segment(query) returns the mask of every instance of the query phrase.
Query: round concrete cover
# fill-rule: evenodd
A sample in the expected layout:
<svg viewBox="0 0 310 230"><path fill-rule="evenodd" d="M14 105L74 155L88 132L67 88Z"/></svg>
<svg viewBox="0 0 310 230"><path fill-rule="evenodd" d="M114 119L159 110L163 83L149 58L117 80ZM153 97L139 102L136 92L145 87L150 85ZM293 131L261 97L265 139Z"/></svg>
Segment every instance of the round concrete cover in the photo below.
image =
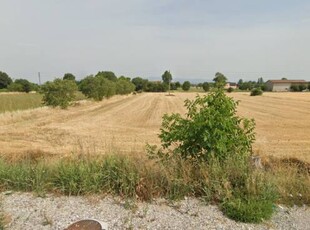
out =
<svg viewBox="0 0 310 230"><path fill-rule="evenodd" d="M67 228L64 230L102 230L101 224L97 221L93 220L82 220L77 222L76 222L71 225Z"/></svg>

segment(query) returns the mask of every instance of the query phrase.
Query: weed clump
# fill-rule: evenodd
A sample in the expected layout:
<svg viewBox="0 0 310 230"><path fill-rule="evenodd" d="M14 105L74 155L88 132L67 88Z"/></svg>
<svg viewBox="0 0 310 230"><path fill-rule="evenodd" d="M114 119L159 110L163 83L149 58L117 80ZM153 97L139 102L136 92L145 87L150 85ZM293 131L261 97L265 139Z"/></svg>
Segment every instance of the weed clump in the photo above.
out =
<svg viewBox="0 0 310 230"><path fill-rule="evenodd" d="M250 96L259 96L263 94L263 91L259 88L255 88L251 90Z"/></svg>
<svg viewBox="0 0 310 230"><path fill-rule="evenodd" d="M159 136L162 144L160 150L155 146L148 146L148 153L151 158L156 159L162 164L170 165L170 162L180 161L193 166L199 179L192 179L190 188L197 192L207 200L221 204L222 209L225 214L234 219L247 222L259 222L263 219L267 219L271 217L273 204L276 198L276 194L272 184L268 183L261 174L257 174L250 161L252 145L255 139L255 132L254 134L255 123L253 119L240 118L236 113L237 102L225 95L223 87L217 87L214 92L202 97L198 95L194 101L186 100L185 105L188 111L185 118L178 114L169 115L165 114L163 118L161 132ZM174 186L176 187L185 181L175 180ZM194 184L200 184L196 188ZM182 189L187 186L181 185ZM206 170L206 174L201 173ZM182 190L177 188L178 191Z"/></svg>

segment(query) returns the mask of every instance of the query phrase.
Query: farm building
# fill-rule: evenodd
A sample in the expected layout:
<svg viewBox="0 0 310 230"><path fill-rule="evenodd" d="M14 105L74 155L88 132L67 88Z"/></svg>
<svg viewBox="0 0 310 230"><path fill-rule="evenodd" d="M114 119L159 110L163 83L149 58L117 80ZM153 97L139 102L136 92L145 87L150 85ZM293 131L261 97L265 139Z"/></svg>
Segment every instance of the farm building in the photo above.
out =
<svg viewBox="0 0 310 230"><path fill-rule="evenodd" d="M267 91L273 91L277 92L284 91L290 91L290 87L293 85L299 85L303 84L307 85L307 82L304 80L268 80L266 83Z"/></svg>
<svg viewBox="0 0 310 230"><path fill-rule="evenodd" d="M227 82L225 86L223 87L226 89L231 88L236 89L237 87L237 83Z"/></svg>

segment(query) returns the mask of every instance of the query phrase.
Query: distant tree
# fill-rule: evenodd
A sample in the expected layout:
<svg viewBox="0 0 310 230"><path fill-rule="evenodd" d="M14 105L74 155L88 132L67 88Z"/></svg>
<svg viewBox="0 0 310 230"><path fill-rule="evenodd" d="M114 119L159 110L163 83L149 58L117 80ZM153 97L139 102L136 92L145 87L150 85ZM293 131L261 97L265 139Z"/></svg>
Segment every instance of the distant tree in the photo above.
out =
<svg viewBox="0 0 310 230"><path fill-rule="evenodd" d="M282 78L280 79L282 80L288 80L288 79L284 77Z"/></svg>
<svg viewBox="0 0 310 230"><path fill-rule="evenodd" d="M22 92L24 92L29 93L32 89L32 83L25 79L16 79L15 82L16 84L20 84L22 87Z"/></svg>
<svg viewBox="0 0 310 230"><path fill-rule="evenodd" d="M101 101L104 97L109 98L114 95L116 94L116 83L112 81L111 81L104 77L99 75L99 76L96 75L95 77L91 75L83 79L80 84L80 89L84 95L88 97L88 98L92 98L97 101Z"/></svg>
<svg viewBox="0 0 310 230"><path fill-rule="evenodd" d="M170 89L173 90L177 90L176 83L172 82L171 84L170 82Z"/></svg>
<svg viewBox="0 0 310 230"><path fill-rule="evenodd" d="M257 84L260 85L264 84L264 81L262 77L261 77L259 78L258 79Z"/></svg>
<svg viewBox="0 0 310 230"><path fill-rule="evenodd" d="M210 84L208 82L204 82L202 85L203 90L206 92L208 92L210 89Z"/></svg>
<svg viewBox="0 0 310 230"><path fill-rule="evenodd" d="M119 78L116 83L116 94L125 95L129 94L135 90L135 85L129 80L125 78Z"/></svg>
<svg viewBox="0 0 310 230"><path fill-rule="evenodd" d="M299 90L299 86L295 84L293 84L292 86L291 84L290 90L293 92L298 92Z"/></svg>
<svg viewBox="0 0 310 230"><path fill-rule="evenodd" d="M170 72L171 71L165 71L163 75L162 74L162 79L165 85L166 84L168 87L169 95L170 93L170 84L172 80L172 76Z"/></svg>
<svg viewBox="0 0 310 230"><path fill-rule="evenodd" d="M144 79L140 77L136 77L131 80L131 81L135 86L135 90L138 91L142 91L140 90L146 91L146 89L148 81L147 79Z"/></svg>
<svg viewBox="0 0 310 230"><path fill-rule="evenodd" d="M221 88L225 86L227 79L222 73L217 72L215 75L215 78L212 80L215 82L215 86L219 88Z"/></svg>
<svg viewBox="0 0 310 230"><path fill-rule="evenodd" d="M168 89L167 85L161 82L156 82L148 81L147 83L146 90L144 91L149 92L166 92Z"/></svg>
<svg viewBox="0 0 310 230"><path fill-rule="evenodd" d="M117 81L117 77L116 76L113 72L109 71L99 71L95 77L102 77L112 81L115 82Z"/></svg>
<svg viewBox="0 0 310 230"><path fill-rule="evenodd" d="M239 86L243 84L243 80L241 79L239 79L238 84L237 82L238 86Z"/></svg>
<svg viewBox="0 0 310 230"><path fill-rule="evenodd" d="M196 86L196 88L203 88L203 83L198 83Z"/></svg>
<svg viewBox="0 0 310 230"><path fill-rule="evenodd" d="M129 77L121 76L117 79L128 80L126 81L131 81L131 78Z"/></svg>
<svg viewBox="0 0 310 230"><path fill-rule="evenodd" d="M308 89L310 92L310 81L308 84Z"/></svg>
<svg viewBox="0 0 310 230"><path fill-rule="evenodd" d="M177 89L180 88L181 88L181 86L180 82L176 81L178 82L175 82L175 85Z"/></svg>
<svg viewBox="0 0 310 230"><path fill-rule="evenodd" d="M23 86L20 84L14 82L12 83L9 85L8 85L7 89L11 92L23 92Z"/></svg>
<svg viewBox="0 0 310 230"><path fill-rule="evenodd" d="M64 73L63 80L71 80L75 81L76 77L71 73L66 73L65 75Z"/></svg>
<svg viewBox="0 0 310 230"><path fill-rule="evenodd" d="M229 93L230 93L234 91L234 88L230 87L227 89L228 94Z"/></svg>
<svg viewBox="0 0 310 230"><path fill-rule="evenodd" d="M162 74L162 79L164 83L169 84L170 83L172 79L172 75L171 75L170 71L165 71L163 75Z"/></svg>
<svg viewBox="0 0 310 230"><path fill-rule="evenodd" d="M182 88L184 91L188 91L189 90L191 85L189 81L185 81L182 86Z"/></svg>
<svg viewBox="0 0 310 230"><path fill-rule="evenodd" d="M9 77L7 73L3 72L0 71L0 89L7 88L9 84L10 85L12 83L12 79Z"/></svg>
<svg viewBox="0 0 310 230"><path fill-rule="evenodd" d="M69 106L71 101L75 98L75 93L77 89L77 86L75 82L71 80L68 80L56 79L52 82L47 82L43 85L41 87L41 93L43 93L43 100L44 104L50 106L55 107L59 106L64 109L68 107Z"/></svg>
<svg viewBox="0 0 310 230"><path fill-rule="evenodd" d="M306 88L308 87L304 84L300 84L298 87L300 92L301 91L308 89Z"/></svg>

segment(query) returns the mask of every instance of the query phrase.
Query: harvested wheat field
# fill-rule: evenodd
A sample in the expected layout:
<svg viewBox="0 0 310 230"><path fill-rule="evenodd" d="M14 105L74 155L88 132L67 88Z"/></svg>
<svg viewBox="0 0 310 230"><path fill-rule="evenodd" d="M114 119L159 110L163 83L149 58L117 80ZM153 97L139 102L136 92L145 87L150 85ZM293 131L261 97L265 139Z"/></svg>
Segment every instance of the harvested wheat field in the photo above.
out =
<svg viewBox="0 0 310 230"><path fill-rule="evenodd" d="M101 102L81 101L74 106L66 110L47 108L41 108L25 111L0 114L0 136L1 154L18 156L28 152L65 155L74 153L83 154L121 152L135 154L143 152L146 143L159 144L158 134L161 123L161 118L164 113L180 112L184 113L183 101L187 98L194 98L196 93L177 93L173 96L167 96L163 93L144 93L139 95L123 96L117 96ZM248 118L255 118L257 125L256 129L257 137L253 150L263 156L270 155L284 157L295 157L310 162L310 93L266 93L262 96L250 98L249 93L233 93L229 95L240 101L238 109L239 114Z"/></svg>

